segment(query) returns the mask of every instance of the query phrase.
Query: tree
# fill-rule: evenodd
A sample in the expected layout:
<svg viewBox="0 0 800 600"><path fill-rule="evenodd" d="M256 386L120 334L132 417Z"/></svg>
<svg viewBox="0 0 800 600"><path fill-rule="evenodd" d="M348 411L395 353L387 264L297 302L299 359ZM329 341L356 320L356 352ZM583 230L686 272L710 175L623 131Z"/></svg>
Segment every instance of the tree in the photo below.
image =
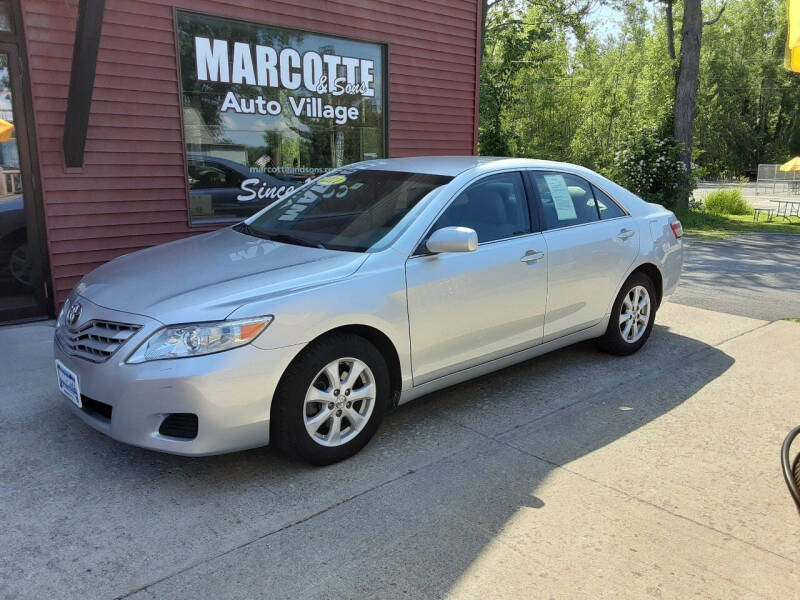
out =
<svg viewBox="0 0 800 600"><path fill-rule="evenodd" d="M557 82L569 77L569 39L586 42L585 18L594 5L615 2L619 0L483 0L481 90L479 140L479 151L483 154L550 157L555 159L567 153L574 127L570 122L569 85L560 86ZM515 112L523 109L533 113L547 112L548 118L518 122Z"/></svg>
<svg viewBox="0 0 800 600"><path fill-rule="evenodd" d="M486 40L488 15L491 8L505 6L523 12L530 9L540 9L539 14L573 29L578 37L584 37L585 33L584 26L584 20L593 6L600 4L614 3L623 0L481 0L481 35L480 60L484 56ZM514 24L536 24L529 21L526 23L524 19L512 18L494 26L501 27Z"/></svg>
<svg viewBox="0 0 800 600"><path fill-rule="evenodd" d="M676 58L674 39L674 28L673 7L674 3L673 0L663 0L665 4L666 33L668 54L671 60L675 60Z"/></svg>
<svg viewBox="0 0 800 600"><path fill-rule="evenodd" d="M674 137L682 144L681 159L684 165L684 176L688 179L691 170L695 112L696 108L702 34L702 15L701 0L684 0L684 11L681 32L680 59L675 89L674 116ZM688 195L678 199L677 208L688 209Z"/></svg>
<svg viewBox="0 0 800 600"><path fill-rule="evenodd" d="M671 144L675 126L675 104L678 75L684 0L673 0L676 60L668 58L669 22L665 0L644 3L639 0L605 0L618 9L619 26L610 30L591 16L581 26L583 37L579 37L562 15L553 14L552 5L529 4L519 0L501 0L487 12L485 54L481 72L479 153L559 160L581 164L616 178L615 166L641 132ZM718 24L703 28L699 57L691 152L681 154L681 166L688 156L699 167L691 175L701 172L715 177L736 177L753 173L759 163L784 162L789 156L800 154L800 76L782 69L786 27L785 0L703 0L704 14ZM677 195L664 187L660 201L674 206Z"/></svg>
<svg viewBox="0 0 800 600"><path fill-rule="evenodd" d="M692 152L694 133L694 123L697 101L701 48L703 27L717 22L726 8L724 4L714 19L704 22L702 12L701 0L683 0L684 7L681 34L680 59L675 89L674 114L674 136L683 146L681 157L684 167L684 174L687 190L692 164ZM688 193L678 200L677 209L688 209ZM671 2L667 6L671 11Z"/></svg>

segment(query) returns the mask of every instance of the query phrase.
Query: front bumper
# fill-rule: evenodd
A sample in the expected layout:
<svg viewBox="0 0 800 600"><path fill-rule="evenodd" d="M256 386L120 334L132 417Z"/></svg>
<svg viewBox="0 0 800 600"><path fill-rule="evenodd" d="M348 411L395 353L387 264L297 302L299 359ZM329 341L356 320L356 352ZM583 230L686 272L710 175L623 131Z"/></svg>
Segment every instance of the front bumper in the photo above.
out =
<svg viewBox="0 0 800 600"><path fill-rule="evenodd" d="M95 363L68 353L57 340L54 344L54 356L77 375L82 396L111 406L110 418L90 409L77 407L64 397L64 402L87 424L117 440L145 448L182 455L211 455L265 445L269 443L269 416L273 393L285 369L304 345L265 350L249 345L211 355L129 364L123 362L146 337L162 326L160 322L140 316L102 308L80 298L87 318L142 324L142 328L126 342L105 362ZM197 436L191 440L161 435L158 430L165 418L172 413L194 413L198 419Z"/></svg>

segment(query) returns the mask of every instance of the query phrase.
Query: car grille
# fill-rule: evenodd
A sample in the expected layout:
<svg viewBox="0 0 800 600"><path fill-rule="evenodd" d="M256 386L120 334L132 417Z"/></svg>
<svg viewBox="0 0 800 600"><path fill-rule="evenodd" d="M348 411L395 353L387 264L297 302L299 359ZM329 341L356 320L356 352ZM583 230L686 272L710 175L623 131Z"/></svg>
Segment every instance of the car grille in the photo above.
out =
<svg viewBox="0 0 800 600"><path fill-rule="evenodd" d="M97 363L102 363L108 359L142 326L101 320L92 320L73 331L64 326L56 328L56 337L63 350L73 356Z"/></svg>

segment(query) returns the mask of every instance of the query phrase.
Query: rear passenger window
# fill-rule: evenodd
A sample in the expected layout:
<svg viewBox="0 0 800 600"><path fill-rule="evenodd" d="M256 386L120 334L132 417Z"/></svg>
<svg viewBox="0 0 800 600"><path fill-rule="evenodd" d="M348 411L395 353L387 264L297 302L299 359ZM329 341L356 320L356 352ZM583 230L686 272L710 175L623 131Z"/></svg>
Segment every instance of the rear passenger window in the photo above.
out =
<svg viewBox="0 0 800 600"><path fill-rule="evenodd" d="M588 182L577 176L562 173L534 172L533 177L542 204L543 229L552 229L598 221L599 216L591 186Z"/></svg>
<svg viewBox="0 0 800 600"><path fill-rule="evenodd" d="M601 219L608 219L625 216L626 213L606 194L594 186L592 187L597 204Z"/></svg>

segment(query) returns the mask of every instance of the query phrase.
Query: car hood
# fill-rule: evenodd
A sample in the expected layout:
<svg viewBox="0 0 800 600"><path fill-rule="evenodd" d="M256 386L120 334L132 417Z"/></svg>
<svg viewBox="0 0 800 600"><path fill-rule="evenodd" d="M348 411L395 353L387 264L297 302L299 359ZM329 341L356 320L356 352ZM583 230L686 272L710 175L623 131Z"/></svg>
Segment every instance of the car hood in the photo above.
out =
<svg viewBox="0 0 800 600"><path fill-rule="evenodd" d="M117 258L94 270L83 279L77 293L102 307L148 316L167 324L219 320L224 319L237 308L250 302L343 278L355 272L366 258L367 254L320 249L274 242L243 234L228 228L153 247Z"/></svg>

